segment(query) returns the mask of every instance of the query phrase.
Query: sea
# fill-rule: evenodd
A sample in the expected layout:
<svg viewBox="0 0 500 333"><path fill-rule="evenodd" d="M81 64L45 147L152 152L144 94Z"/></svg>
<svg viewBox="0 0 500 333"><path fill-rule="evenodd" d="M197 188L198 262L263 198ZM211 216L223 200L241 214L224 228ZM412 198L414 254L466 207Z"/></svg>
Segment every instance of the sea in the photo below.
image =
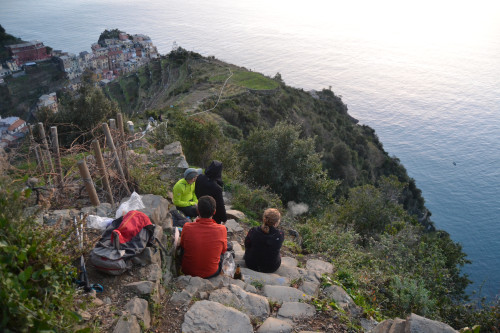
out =
<svg viewBox="0 0 500 333"><path fill-rule="evenodd" d="M460 243L472 262L462 270L474 281L467 292L492 300L500 294L500 2L482 0L466 1L436 0L406 1L384 0L375 1L301 0L145 0L0 0L0 24L11 34L26 40L38 40L55 49L76 53L88 51L103 30L117 28L130 34L145 34L150 36L161 54L169 53L175 45L271 76L279 72L286 84L306 90L330 89L343 98L352 116L374 128L389 155L398 157L422 192L437 228L447 231L455 241Z"/></svg>

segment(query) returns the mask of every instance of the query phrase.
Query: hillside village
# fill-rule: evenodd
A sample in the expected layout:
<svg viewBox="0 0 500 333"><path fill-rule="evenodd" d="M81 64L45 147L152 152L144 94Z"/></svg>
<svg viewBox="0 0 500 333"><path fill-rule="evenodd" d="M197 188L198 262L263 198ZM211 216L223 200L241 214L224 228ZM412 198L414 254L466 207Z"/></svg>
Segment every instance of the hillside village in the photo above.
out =
<svg viewBox="0 0 500 333"><path fill-rule="evenodd" d="M66 88L76 91L80 85L82 75L86 72L91 73L94 81L102 85L106 85L120 76L135 70L149 61L158 57L158 52L149 36L141 34L128 35L124 32L119 32L116 38L105 38L99 43L91 44L91 52L83 51L77 55L59 50L53 50L45 45L40 41L33 41L7 45L10 57L0 63L0 84L7 84L3 78L9 76L17 77L25 75L30 68L37 66L37 63L47 61L56 61L60 70L64 73L68 81ZM4 148L18 144L19 140L27 133L26 121L18 117L13 116L2 119L0 115L0 147ZM36 105L32 109L32 113L46 108L54 113L58 112L58 104L56 91L40 96Z"/></svg>

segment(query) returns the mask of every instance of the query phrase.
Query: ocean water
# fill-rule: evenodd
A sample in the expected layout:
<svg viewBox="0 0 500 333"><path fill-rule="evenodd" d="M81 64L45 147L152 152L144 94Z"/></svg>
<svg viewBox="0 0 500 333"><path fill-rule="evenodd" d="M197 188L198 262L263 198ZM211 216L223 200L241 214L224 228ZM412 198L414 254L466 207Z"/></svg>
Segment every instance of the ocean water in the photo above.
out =
<svg viewBox="0 0 500 333"><path fill-rule="evenodd" d="M307 90L330 87L348 106L351 115L375 129L386 150L399 158L422 191L437 227L450 233L455 241L460 242L472 263L464 269L474 282L469 291L481 289L482 295L492 298L500 294L500 5L494 1L370 1L290 1L168 0L137 1L127 0L79 0L69 1L47 0L1 0L0 23L9 33L27 40L40 40L53 48L76 53L87 50L104 29L118 28L129 33L141 33L149 35L162 54L169 53L174 42L184 48L215 57L272 76L279 71L287 84Z"/></svg>

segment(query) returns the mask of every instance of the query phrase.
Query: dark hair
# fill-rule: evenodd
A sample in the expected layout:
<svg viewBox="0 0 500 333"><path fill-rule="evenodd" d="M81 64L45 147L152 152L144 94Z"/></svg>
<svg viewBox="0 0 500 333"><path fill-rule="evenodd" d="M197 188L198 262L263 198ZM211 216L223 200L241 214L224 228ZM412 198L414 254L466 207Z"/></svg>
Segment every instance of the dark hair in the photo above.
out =
<svg viewBox="0 0 500 333"><path fill-rule="evenodd" d="M215 212L216 208L216 202L214 198L210 196L206 195L199 198L198 203L198 212L201 218L209 218L213 216Z"/></svg>

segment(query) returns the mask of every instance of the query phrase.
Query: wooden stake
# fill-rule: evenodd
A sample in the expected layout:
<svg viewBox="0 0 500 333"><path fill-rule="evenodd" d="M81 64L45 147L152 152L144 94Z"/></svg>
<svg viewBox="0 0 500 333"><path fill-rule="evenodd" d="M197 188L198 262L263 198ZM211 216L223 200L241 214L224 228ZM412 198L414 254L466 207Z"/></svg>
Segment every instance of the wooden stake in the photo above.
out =
<svg viewBox="0 0 500 333"><path fill-rule="evenodd" d="M99 143L97 140L93 140L92 143L92 147L93 147L99 171L102 178L103 184L107 194L108 199L112 206L114 206L114 201L113 196L110 185L104 161L102 155Z"/></svg>
<svg viewBox="0 0 500 333"><path fill-rule="evenodd" d="M45 151L45 154L48 161L48 165L50 169L48 173L52 174L54 169L50 152L46 137L44 128L43 123L39 122L38 125L38 129L40 137L42 141L43 151ZM49 176L49 184L50 182L51 176L50 178Z"/></svg>
<svg viewBox="0 0 500 333"><path fill-rule="evenodd" d="M123 180L123 184L128 195L129 195L130 197L131 193L128 187L127 182L118 156L117 151L115 146L108 126L107 123L103 123L102 126L104 132L107 140L108 147L110 147L111 151L112 151L115 164L120 176Z"/></svg>
<svg viewBox="0 0 500 333"><path fill-rule="evenodd" d="M123 123L123 118L122 113L117 113L117 118L119 133L120 146L121 150L122 160L124 164L124 172L127 180L129 180L128 160L127 155L127 149L124 130Z"/></svg>
<svg viewBox="0 0 500 333"><path fill-rule="evenodd" d="M86 159L84 159L77 162L78 166L81 176L83 180L88 194L89 194L90 200L93 206L99 206L100 204L94 185L87 166L85 160Z"/></svg>
<svg viewBox="0 0 500 333"><path fill-rule="evenodd" d="M61 163L59 145L58 140L58 136L57 127L52 125L51 129L51 133L53 149L53 153L55 154L55 160L56 168L57 176L56 174L58 185L62 191L63 189L63 183L62 168Z"/></svg>

